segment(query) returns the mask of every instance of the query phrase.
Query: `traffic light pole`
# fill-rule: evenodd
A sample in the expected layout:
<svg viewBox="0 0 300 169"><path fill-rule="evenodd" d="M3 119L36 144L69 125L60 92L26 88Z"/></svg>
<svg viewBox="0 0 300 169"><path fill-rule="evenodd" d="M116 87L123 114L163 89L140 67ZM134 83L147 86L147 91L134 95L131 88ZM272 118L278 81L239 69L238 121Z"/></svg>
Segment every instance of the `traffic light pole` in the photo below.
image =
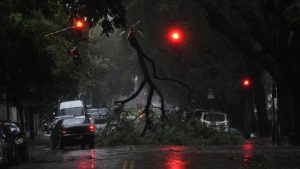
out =
<svg viewBox="0 0 300 169"><path fill-rule="evenodd" d="M249 89L248 88L245 92L245 104L244 119L244 134L246 138L250 138L251 130L251 118L250 103L250 95L251 93Z"/></svg>

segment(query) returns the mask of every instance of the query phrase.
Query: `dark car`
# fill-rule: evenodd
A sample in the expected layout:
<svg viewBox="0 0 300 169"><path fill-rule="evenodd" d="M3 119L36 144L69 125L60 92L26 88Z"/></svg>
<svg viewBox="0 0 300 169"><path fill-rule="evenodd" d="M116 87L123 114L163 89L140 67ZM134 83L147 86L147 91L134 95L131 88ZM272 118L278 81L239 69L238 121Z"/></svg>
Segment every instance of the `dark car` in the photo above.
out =
<svg viewBox="0 0 300 169"><path fill-rule="evenodd" d="M6 141L6 135L3 130L0 124L0 168L7 168L8 166L8 143Z"/></svg>
<svg viewBox="0 0 300 169"><path fill-rule="evenodd" d="M48 127L49 128L49 132L51 133L57 122L61 119L69 118L73 118L74 116L69 115L65 115L63 116L58 116L54 117L54 118L51 122Z"/></svg>
<svg viewBox="0 0 300 169"><path fill-rule="evenodd" d="M94 137L95 125L91 123L91 121L85 116L79 116L79 117L60 119L56 124L52 131L50 139L51 141L51 148L53 149L57 147L58 145L60 149L62 149L66 146L70 146L79 145L83 148L87 145L89 145L89 149L94 147Z"/></svg>
<svg viewBox="0 0 300 169"><path fill-rule="evenodd" d="M7 157L8 161L10 164L14 164L16 162L17 158L17 149L12 132L10 131L9 127L7 127L3 122L1 123L0 124L0 128L1 128L3 133L2 137L3 137L7 145Z"/></svg>
<svg viewBox="0 0 300 169"><path fill-rule="evenodd" d="M18 123L14 122L7 122L2 124L8 128L8 134L13 143L11 151L13 151L9 154L12 154L9 158L11 162L12 163L16 162L18 158L18 157L22 160L27 161L29 158L28 145L28 141L25 134L20 128Z"/></svg>
<svg viewBox="0 0 300 169"><path fill-rule="evenodd" d="M86 113L87 115L90 119L91 120L93 120L95 124L102 124L106 123L107 113L108 112L107 108L99 108L97 109L88 109Z"/></svg>

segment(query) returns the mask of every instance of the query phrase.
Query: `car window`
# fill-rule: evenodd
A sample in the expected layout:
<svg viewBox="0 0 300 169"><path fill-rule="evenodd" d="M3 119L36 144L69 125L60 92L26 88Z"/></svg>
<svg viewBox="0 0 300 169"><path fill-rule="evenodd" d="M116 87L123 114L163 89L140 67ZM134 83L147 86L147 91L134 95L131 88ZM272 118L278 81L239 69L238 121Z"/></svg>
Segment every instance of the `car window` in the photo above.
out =
<svg viewBox="0 0 300 169"><path fill-rule="evenodd" d="M101 108L97 109L91 109L87 110L87 114L98 115L106 115L107 111L107 108Z"/></svg>
<svg viewBox="0 0 300 169"><path fill-rule="evenodd" d="M74 118L70 119L64 119L62 123L63 126L77 125L84 124L89 124L90 122L90 120L86 118Z"/></svg>
<svg viewBox="0 0 300 169"><path fill-rule="evenodd" d="M53 124L55 124L62 118L56 118L53 120Z"/></svg>
<svg viewBox="0 0 300 169"><path fill-rule="evenodd" d="M105 115L107 112L107 108L100 108L99 111L100 115Z"/></svg>
<svg viewBox="0 0 300 169"><path fill-rule="evenodd" d="M62 119L58 119L57 123L55 124L54 129L56 130L60 128L62 123Z"/></svg>
<svg viewBox="0 0 300 169"><path fill-rule="evenodd" d="M64 115L62 116L67 115L72 115L79 116L85 114L83 112L83 108L81 107L73 107L75 108L70 108L59 110L61 111L61 115Z"/></svg>
<svg viewBox="0 0 300 169"><path fill-rule="evenodd" d="M217 114L212 113L208 114L205 114L204 116L204 120L209 121L224 121L225 119L225 115L221 114Z"/></svg>

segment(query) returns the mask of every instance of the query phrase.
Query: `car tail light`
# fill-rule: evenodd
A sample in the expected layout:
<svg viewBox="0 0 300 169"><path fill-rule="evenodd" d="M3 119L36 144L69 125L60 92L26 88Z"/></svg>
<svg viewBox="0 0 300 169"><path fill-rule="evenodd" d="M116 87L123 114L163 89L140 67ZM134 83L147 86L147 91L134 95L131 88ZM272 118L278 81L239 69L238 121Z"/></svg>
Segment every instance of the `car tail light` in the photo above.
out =
<svg viewBox="0 0 300 169"><path fill-rule="evenodd" d="M66 134L67 132L68 131L64 128L61 129L61 134Z"/></svg>
<svg viewBox="0 0 300 169"><path fill-rule="evenodd" d="M90 132L94 132L95 130L95 125L90 125L89 128Z"/></svg>

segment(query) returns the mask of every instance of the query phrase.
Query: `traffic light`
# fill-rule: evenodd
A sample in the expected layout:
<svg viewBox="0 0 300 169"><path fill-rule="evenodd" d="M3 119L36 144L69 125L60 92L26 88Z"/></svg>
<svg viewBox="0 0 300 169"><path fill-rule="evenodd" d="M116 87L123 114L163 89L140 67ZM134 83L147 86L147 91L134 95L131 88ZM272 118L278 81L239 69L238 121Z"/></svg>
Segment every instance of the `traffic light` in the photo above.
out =
<svg viewBox="0 0 300 169"><path fill-rule="evenodd" d="M85 26L86 23L82 18L78 18L74 20L73 26L76 30L81 31Z"/></svg>
<svg viewBox="0 0 300 169"><path fill-rule="evenodd" d="M252 87L252 81L250 77L244 77L243 79L242 77L242 83L241 81L242 85L241 83L243 89L248 89Z"/></svg>
<svg viewBox="0 0 300 169"><path fill-rule="evenodd" d="M177 28L175 29L171 29L168 34L168 38L172 44L178 45L178 44L182 42L183 38L183 34L181 30Z"/></svg>

